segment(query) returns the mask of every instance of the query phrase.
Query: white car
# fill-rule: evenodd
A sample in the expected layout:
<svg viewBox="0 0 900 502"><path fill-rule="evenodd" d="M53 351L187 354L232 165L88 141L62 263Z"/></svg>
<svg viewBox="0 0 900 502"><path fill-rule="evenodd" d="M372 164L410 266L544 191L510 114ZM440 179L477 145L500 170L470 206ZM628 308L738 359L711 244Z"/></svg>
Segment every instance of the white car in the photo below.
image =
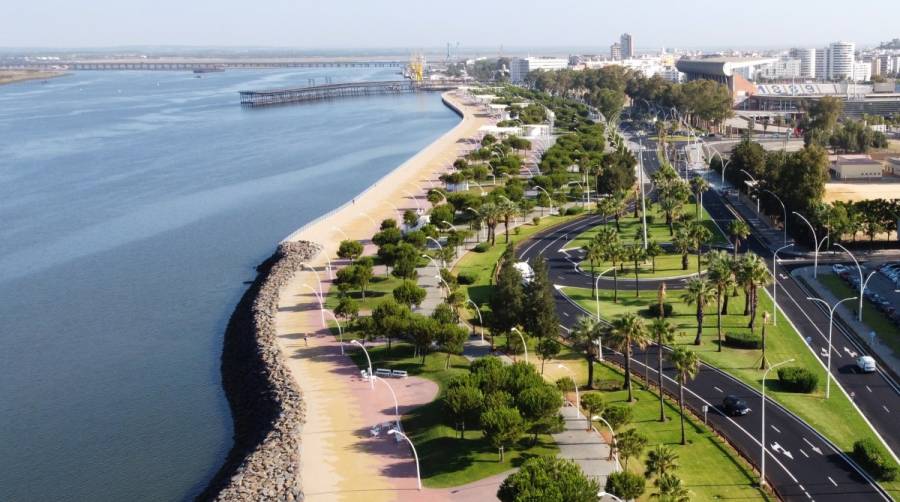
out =
<svg viewBox="0 0 900 502"><path fill-rule="evenodd" d="M876 363L874 358L870 356L861 356L856 359L856 371L862 373L870 373L875 372L877 368Z"/></svg>
<svg viewBox="0 0 900 502"><path fill-rule="evenodd" d="M841 264L833 264L832 269L835 274L839 274L846 270L845 266Z"/></svg>

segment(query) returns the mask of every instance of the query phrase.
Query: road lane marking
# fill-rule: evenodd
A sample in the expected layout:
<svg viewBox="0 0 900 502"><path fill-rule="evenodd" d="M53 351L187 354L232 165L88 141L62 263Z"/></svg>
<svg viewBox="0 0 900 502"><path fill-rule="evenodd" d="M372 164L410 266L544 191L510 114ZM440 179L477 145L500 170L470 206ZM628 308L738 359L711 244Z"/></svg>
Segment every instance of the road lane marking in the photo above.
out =
<svg viewBox="0 0 900 502"><path fill-rule="evenodd" d="M808 454L806 454L804 450L800 449L798 449L803 456L807 458L810 458Z"/></svg>
<svg viewBox="0 0 900 502"><path fill-rule="evenodd" d="M870 393L873 392L871 388L867 385L865 387Z"/></svg>
<svg viewBox="0 0 900 502"><path fill-rule="evenodd" d="M836 487L839 485L829 476L826 478Z"/></svg>
<svg viewBox="0 0 900 502"><path fill-rule="evenodd" d="M778 428L773 425L770 424L770 427L778 433L780 434L781 432Z"/></svg>
<svg viewBox="0 0 900 502"><path fill-rule="evenodd" d="M722 393L724 393L724 391L718 387L716 386L714 386L714 389L719 392Z"/></svg>
<svg viewBox="0 0 900 502"><path fill-rule="evenodd" d="M889 409L884 405L882 405L882 408L888 413L890 413Z"/></svg>
<svg viewBox="0 0 900 502"><path fill-rule="evenodd" d="M563 313L566 317L570 317L570 314L569 313L564 311Z"/></svg>
<svg viewBox="0 0 900 502"><path fill-rule="evenodd" d="M821 449L816 446L812 443L806 438L802 436L802 440L810 446L813 451L821 455L823 454Z"/></svg>

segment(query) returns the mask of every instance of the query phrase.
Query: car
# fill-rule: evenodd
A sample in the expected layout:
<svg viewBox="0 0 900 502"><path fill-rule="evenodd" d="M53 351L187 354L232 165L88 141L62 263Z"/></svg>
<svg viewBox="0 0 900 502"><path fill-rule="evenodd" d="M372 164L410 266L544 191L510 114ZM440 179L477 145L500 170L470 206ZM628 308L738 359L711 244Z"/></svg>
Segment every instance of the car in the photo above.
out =
<svg viewBox="0 0 900 502"><path fill-rule="evenodd" d="M839 264L833 264L832 269L835 274L839 274L845 271L846 269L845 265Z"/></svg>
<svg viewBox="0 0 900 502"><path fill-rule="evenodd" d="M742 416L747 414L751 411L744 400L732 395L728 395L723 399L722 406L725 413L732 416Z"/></svg>
<svg viewBox="0 0 900 502"><path fill-rule="evenodd" d="M857 358L855 370L860 373L871 373L876 372L877 368L875 360L873 357L864 355Z"/></svg>

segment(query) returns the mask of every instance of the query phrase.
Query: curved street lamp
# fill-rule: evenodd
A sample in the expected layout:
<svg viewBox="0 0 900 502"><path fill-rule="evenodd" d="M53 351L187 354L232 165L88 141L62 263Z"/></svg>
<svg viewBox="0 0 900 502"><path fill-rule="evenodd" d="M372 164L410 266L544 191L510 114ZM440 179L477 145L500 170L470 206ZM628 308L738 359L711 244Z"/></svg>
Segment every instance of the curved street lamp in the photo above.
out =
<svg viewBox="0 0 900 502"><path fill-rule="evenodd" d="M351 344L354 344L360 347L364 352L368 362L369 371L368 375L368 379L370 382L371 389L374 390L374 378L375 376L373 371L372 366L371 360L367 350L357 339L351 340Z"/></svg>
<svg viewBox="0 0 900 502"><path fill-rule="evenodd" d="M396 428L400 430L400 424L399 403L396 395L391 385L385 380L381 378L374 374L372 378L385 384L390 392L392 396L394 402L395 412L395 418Z"/></svg>
<svg viewBox="0 0 900 502"><path fill-rule="evenodd" d="M305 287L312 291L320 306L320 310L322 326L325 327L324 308L323 298L319 294L317 290L311 286L307 284L301 285Z"/></svg>
<svg viewBox="0 0 900 502"><path fill-rule="evenodd" d="M862 269L858 261L855 257L849 250L839 243L835 243L835 246L840 248L852 258L858 270L860 283L858 314L858 321L862 322L864 291L869 281L876 272L872 271L868 276L864 278Z"/></svg>
<svg viewBox="0 0 900 502"><path fill-rule="evenodd" d="M550 205L550 215L552 216L553 205L552 201L552 197L550 193L545 189L544 188L537 185L536 185L531 188L533 189L540 190L545 193L548 197Z"/></svg>
<svg viewBox="0 0 900 502"><path fill-rule="evenodd" d="M784 203L778 195L768 189L764 189L761 191L768 193L774 197L780 204L782 206L783 210L784 219L783 220L784 244L787 245L787 216L786 207Z"/></svg>
<svg viewBox="0 0 900 502"><path fill-rule="evenodd" d="M808 219L796 211L794 211L791 213L802 219L809 227L812 233L814 244L813 248L814 254L814 278L817 278L818 262L818 258L819 250L821 246L825 241L828 237L828 235L825 236L820 243L817 238L817 235L813 226Z"/></svg>
<svg viewBox="0 0 900 502"><path fill-rule="evenodd" d="M392 429L387 432L392 435L394 434L398 435L406 440L409 444L413 452L416 465L417 477L418 490L422 489L421 481L420 468L418 456L414 445L410 439L404 434L397 429Z"/></svg>
<svg viewBox="0 0 900 502"><path fill-rule="evenodd" d="M528 357L527 344L525 340L524 336L521 331L520 332L517 328L513 327L511 330L515 332L519 335L522 342L524 351L526 365L528 362Z"/></svg>
<svg viewBox="0 0 900 502"><path fill-rule="evenodd" d="M835 310L840 304L846 301L854 300L858 297L851 297L840 300L832 306L825 301L819 298L807 297L808 300L817 302L825 306L829 313L828 347L826 384L826 399L828 399L830 395L830 383L832 378L831 373L832 334L834 321L833 320Z"/></svg>
<svg viewBox="0 0 900 502"><path fill-rule="evenodd" d="M795 361L796 360L792 358L776 364L768 368L763 375L762 380L761 421L762 429L761 436L761 464L759 485L761 486L765 485L765 462L766 452L765 431L766 433L765 424L766 385L765 384L766 378L769 372L779 366Z"/></svg>
<svg viewBox="0 0 900 502"><path fill-rule="evenodd" d="M777 326L777 310L778 312L777 300L778 278L776 272L776 267L778 259L778 253L783 250L789 247L793 246L793 244L789 244L779 248L774 252L773 257L772 273L774 282L773 287L773 326Z"/></svg>
<svg viewBox="0 0 900 502"><path fill-rule="evenodd" d="M481 334L481 341L484 342L484 326L482 316L480 310L478 306L471 298L467 297L467 302L470 303L474 307L479 319L480 330Z"/></svg>
<svg viewBox="0 0 900 502"><path fill-rule="evenodd" d="M580 411L580 396L577 383L575 378L576 376L574 372L569 368L562 363L558 363L557 366L558 368L566 370L570 374L574 385L576 396L576 418Z"/></svg>
<svg viewBox="0 0 900 502"><path fill-rule="evenodd" d="M340 322L336 316L331 310L327 310L327 311L335 321L339 331L339 342L342 356L344 355L344 351L343 334L342 327Z"/></svg>

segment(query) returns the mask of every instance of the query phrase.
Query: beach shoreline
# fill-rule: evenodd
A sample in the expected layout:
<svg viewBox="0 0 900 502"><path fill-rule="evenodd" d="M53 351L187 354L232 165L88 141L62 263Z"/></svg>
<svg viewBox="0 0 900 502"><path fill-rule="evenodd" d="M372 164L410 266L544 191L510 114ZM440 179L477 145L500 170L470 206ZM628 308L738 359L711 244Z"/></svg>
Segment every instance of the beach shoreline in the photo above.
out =
<svg viewBox="0 0 900 502"><path fill-rule="evenodd" d="M0 85L5 85L25 82L37 80L44 80L61 77L67 75L67 72L63 71L24 70L0 70Z"/></svg>
<svg viewBox="0 0 900 502"><path fill-rule="evenodd" d="M343 499L333 489L346 490L345 482L360 484L356 489L380 487L382 500L396 500L392 490L410 482L407 469L397 469L405 475L387 477L369 454L348 448L347 441L356 441L359 437L316 434L333 426L334 417L306 411L335 407L334 396L342 393L342 427L359 428L361 422L375 419L359 402L369 396L352 387L359 382L333 377L338 368L346 368L349 359L339 354L339 346L331 342L332 360L307 353L314 364L304 364L304 350L321 350L332 340L330 331L321 324L316 295L310 295L308 283L314 284L322 277L327 281L332 259L341 240L352 239L367 242L383 218L401 218L402 209L420 209L429 189L439 183L438 176L449 168L458 155L462 140L473 136L489 119L479 116L451 92L443 93L441 102L462 118L458 124L351 200L300 227L282 241L274 255L258 267L259 275L236 307L226 337L222 360L223 385L230 403L235 424L235 443L226 461L197 500L305 499L304 493L328 493L329 500ZM322 459L348 456L358 472L365 469L367 476L348 476L338 463ZM434 398L435 388L424 393L409 393L407 405L420 405ZM343 389L325 394L316 391L322 384ZM266 396L298 395L300 399L270 399ZM315 337L313 344L308 344L307 335ZM300 252L289 252L299 245ZM293 423L284 423L287 415ZM320 292L327 286L319 283Z"/></svg>

